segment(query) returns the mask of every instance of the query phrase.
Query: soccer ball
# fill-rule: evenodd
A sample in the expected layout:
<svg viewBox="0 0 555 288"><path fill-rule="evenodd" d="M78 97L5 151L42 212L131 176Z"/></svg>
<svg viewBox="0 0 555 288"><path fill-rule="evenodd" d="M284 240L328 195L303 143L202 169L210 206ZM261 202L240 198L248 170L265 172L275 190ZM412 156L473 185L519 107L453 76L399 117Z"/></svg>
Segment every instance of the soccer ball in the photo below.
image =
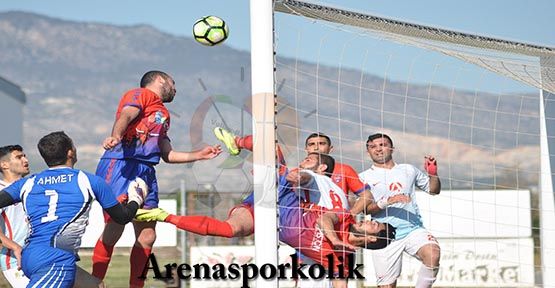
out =
<svg viewBox="0 0 555 288"><path fill-rule="evenodd" d="M222 43L228 36L228 28L225 22L221 18L214 16L206 16L196 21L193 27L193 34L196 41L204 45L213 46Z"/></svg>

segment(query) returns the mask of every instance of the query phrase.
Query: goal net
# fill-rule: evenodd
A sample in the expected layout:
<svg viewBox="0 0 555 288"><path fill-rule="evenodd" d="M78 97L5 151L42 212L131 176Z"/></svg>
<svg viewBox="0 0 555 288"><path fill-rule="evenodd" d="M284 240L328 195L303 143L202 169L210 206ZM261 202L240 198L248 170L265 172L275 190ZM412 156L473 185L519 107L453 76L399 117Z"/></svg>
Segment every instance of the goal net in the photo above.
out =
<svg viewBox="0 0 555 288"><path fill-rule="evenodd" d="M555 287L555 219L552 172L555 144L555 101L555 48L521 43L415 24L308 2L285 0L275 2L274 27L277 142L281 145L289 166L295 166L306 157L305 140L310 133L319 132L329 135L334 148L331 154L336 161L351 165L358 173L370 169L372 162L364 145L369 134L381 132L392 137L394 144L393 160L397 163L408 163L422 170L424 155L432 155L437 159L442 191L437 197L418 191L416 199L424 225L438 239L441 249L440 268L435 285L439 287ZM405 254L398 286L414 286L422 263ZM357 255L357 260L364 265L365 280L350 285L375 286L376 280L370 251L364 250Z"/></svg>

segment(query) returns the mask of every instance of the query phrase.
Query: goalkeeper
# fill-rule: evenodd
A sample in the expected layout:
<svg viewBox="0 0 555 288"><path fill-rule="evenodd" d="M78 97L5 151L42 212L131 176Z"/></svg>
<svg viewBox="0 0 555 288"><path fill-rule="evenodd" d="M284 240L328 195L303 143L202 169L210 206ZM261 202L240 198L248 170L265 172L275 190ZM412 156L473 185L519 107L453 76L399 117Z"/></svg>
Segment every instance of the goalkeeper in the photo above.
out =
<svg viewBox="0 0 555 288"><path fill-rule="evenodd" d="M30 280L28 287L73 287L76 275L79 275L79 287L86 287L92 285L102 287L102 282L76 266L82 236L85 230L92 201L96 199L113 220L122 225L131 221L148 192L145 183L138 177L128 189L128 205L122 205L117 201L110 188L100 177L72 168L77 161L77 152L72 140L63 131L51 133L41 138L38 144L39 152L49 168L35 175L18 180L0 192L0 209L22 201L29 221L30 233L26 241L26 245L22 252L21 267Z"/></svg>

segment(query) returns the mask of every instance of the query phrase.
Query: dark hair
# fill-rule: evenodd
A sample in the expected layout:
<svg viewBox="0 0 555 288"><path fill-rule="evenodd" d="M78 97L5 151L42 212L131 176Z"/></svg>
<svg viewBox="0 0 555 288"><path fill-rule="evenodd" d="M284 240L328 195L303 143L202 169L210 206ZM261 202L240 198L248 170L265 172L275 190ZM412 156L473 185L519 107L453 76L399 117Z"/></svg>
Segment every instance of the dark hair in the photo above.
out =
<svg viewBox="0 0 555 288"><path fill-rule="evenodd" d="M326 154L314 152L312 152L307 155L317 155L319 160L319 163L317 164L324 164L328 166L324 172L324 175L331 177L332 174L335 166L335 162L334 158Z"/></svg>
<svg viewBox="0 0 555 288"><path fill-rule="evenodd" d="M329 145L331 146L331 141L330 137L325 134L320 132L315 132L317 133L313 133L308 136L305 141L305 146L309 145L308 144L308 140L312 138L321 137L325 138Z"/></svg>
<svg viewBox="0 0 555 288"><path fill-rule="evenodd" d="M6 146L0 147L0 159L1 159L10 154L14 151L18 151L22 152L23 150L22 146L18 145L8 145Z"/></svg>
<svg viewBox="0 0 555 288"><path fill-rule="evenodd" d="M366 146L368 150L368 148L369 142L373 141L373 140L381 138L386 138L390 143L392 148L393 146L393 142L391 138L387 135L382 133L376 133L369 136L368 137L367 141L366 142Z"/></svg>
<svg viewBox="0 0 555 288"><path fill-rule="evenodd" d="M384 223L385 227L386 228L382 230L375 236L377 237L377 241L373 242L367 242L365 248L373 250L382 249L389 245L395 238L396 230L393 226L387 223Z"/></svg>
<svg viewBox="0 0 555 288"><path fill-rule="evenodd" d="M62 131L57 131L44 136L40 139L37 146L40 154L46 163L48 167L56 166L65 164L67 160L67 154L69 150L73 149L73 142L71 138Z"/></svg>
<svg viewBox="0 0 555 288"><path fill-rule="evenodd" d="M171 77L166 73L161 71L156 70L152 70L145 73L142 77L140 81L140 87L143 88L144 88L155 80L158 76L162 77L167 80L168 79Z"/></svg>

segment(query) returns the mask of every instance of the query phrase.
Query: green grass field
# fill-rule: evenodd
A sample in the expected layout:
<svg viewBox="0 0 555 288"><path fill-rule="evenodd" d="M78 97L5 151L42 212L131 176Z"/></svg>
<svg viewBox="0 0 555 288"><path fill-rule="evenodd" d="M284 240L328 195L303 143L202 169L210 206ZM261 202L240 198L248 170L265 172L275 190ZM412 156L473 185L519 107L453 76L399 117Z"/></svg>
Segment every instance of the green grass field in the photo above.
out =
<svg viewBox="0 0 555 288"><path fill-rule="evenodd" d="M105 282L109 288L124 288L128 287L129 271L129 256L130 248L117 248L114 252L106 278ZM159 248L154 251L159 265L162 266L168 263L180 263L180 252L175 248ZM91 264L92 249L81 249L80 253L81 261L77 264L90 273L92 271ZM152 272L147 275L148 278L145 285L146 288L151 288L168 287L166 283L164 282L152 279ZM2 276L0 276L0 288L9 288L10 286Z"/></svg>

